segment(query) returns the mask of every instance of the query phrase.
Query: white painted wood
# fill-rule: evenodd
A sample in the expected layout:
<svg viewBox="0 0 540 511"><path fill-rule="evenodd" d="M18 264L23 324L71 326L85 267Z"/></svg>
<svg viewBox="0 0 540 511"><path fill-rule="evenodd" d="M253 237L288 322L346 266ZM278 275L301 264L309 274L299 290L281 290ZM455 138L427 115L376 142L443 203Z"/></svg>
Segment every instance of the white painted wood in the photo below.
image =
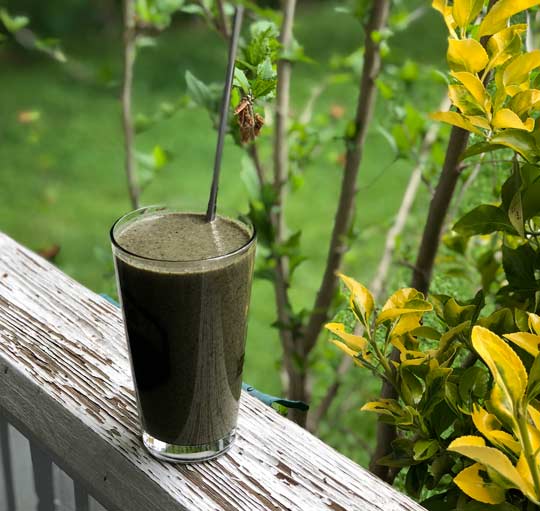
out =
<svg viewBox="0 0 540 511"><path fill-rule="evenodd" d="M68 475L55 464L53 464L53 477L54 485L55 507L55 511L76 511L75 507L74 488L74 482Z"/></svg>
<svg viewBox="0 0 540 511"><path fill-rule="evenodd" d="M37 510L37 505L38 501L34 489L34 480L31 460L29 440L17 429L11 425L9 427L9 434L12 458L12 465L14 480L14 485L16 508L17 511Z"/></svg>
<svg viewBox="0 0 540 511"><path fill-rule="evenodd" d="M30 442L31 463L33 474L33 483L38 501L37 506L37 511L55 511L55 495L53 479L53 464L51 459L47 453L35 442Z"/></svg>
<svg viewBox="0 0 540 511"><path fill-rule="evenodd" d="M0 405L14 424L41 444L67 473L83 481L93 495L110 511L132 511L299 510L368 511L419 510L423 508L381 481L307 432L248 395L242 395L239 423L239 439L229 453L214 461L188 466L166 464L152 459L141 445L121 316L115 307L71 279L42 259L0 234Z"/></svg>

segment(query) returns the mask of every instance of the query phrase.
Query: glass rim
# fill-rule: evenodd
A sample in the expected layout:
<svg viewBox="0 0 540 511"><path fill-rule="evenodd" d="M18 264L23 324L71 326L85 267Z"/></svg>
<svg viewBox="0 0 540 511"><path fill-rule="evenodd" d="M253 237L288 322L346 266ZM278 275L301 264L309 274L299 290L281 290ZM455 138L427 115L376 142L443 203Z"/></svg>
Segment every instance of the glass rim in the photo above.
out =
<svg viewBox="0 0 540 511"><path fill-rule="evenodd" d="M121 221L131 216L135 217L149 211L157 212L162 211L173 213L179 213L199 215L204 216L204 213L182 211L167 206L159 205L152 205L148 206L144 206L126 213L117 218L112 225L109 232L111 242L114 248L118 250L122 253L139 260L148 261L155 263L177 263L175 264L221 261L235 256L247 251L254 243L256 239L256 230L252 221L246 217L246 226L250 227L252 231L248 240L238 248L224 254L205 258L185 259L161 259L144 256L131 251L125 248L119 243L115 237L115 229ZM236 222L236 220L228 217L222 216L222 218L228 218Z"/></svg>

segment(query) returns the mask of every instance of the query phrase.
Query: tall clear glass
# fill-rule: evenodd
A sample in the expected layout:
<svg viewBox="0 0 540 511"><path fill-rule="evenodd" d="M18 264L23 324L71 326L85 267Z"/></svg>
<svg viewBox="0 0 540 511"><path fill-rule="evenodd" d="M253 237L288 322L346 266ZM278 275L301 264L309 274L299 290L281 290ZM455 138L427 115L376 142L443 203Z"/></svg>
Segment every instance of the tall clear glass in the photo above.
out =
<svg viewBox="0 0 540 511"><path fill-rule="evenodd" d="M140 209L123 216L111 227L111 239L118 287L124 318L144 445L157 458L178 462L192 462L210 459L226 451L233 442L236 427L244 357L248 310L256 242L254 227L247 222L220 217L242 231L243 242L226 253L193 259L179 249L174 258L148 257L148 245L152 241L143 237L135 243L124 242L127 230L139 227L141 222L158 221L166 215L196 215L154 206ZM176 231L164 235L177 236Z"/></svg>

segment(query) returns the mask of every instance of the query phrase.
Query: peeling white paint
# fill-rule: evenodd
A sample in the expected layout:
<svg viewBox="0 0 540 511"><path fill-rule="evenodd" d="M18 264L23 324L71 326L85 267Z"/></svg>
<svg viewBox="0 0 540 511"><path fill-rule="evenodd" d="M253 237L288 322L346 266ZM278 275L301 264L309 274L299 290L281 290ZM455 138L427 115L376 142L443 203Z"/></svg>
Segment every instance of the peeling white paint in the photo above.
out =
<svg viewBox="0 0 540 511"><path fill-rule="evenodd" d="M202 511L226 510L243 511L286 510L380 511L419 510L423 508L381 481L307 432L248 395L242 395L237 442L229 453L216 460L191 466L165 464L150 457L140 444L138 423L121 316L115 307L71 279L42 259L0 233L0 406L52 453L68 472L81 479L110 510L146 511L150 509Z"/></svg>

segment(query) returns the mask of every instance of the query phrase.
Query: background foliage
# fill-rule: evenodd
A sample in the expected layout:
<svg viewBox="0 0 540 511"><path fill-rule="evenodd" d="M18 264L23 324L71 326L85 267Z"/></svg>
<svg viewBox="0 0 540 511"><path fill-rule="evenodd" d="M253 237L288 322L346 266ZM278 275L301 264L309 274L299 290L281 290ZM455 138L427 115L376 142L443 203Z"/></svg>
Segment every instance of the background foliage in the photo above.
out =
<svg viewBox="0 0 540 511"><path fill-rule="evenodd" d="M0 191L0 228L30 247L50 254L60 247L54 261L72 276L99 292L115 293L106 231L114 219L129 209L122 172L119 90L121 79L121 11L119 3L103 0L89 10L87 2L72 2L67 9L63 2L13 2L5 4L11 14L28 14L31 29L54 48L59 37L67 63L49 59L46 53L30 53L10 38L0 49L2 72L0 141L1 182ZM325 258L343 162L343 137L355 107L363 37L361 25L347 9L349 2L302 2L296 17L295 34L309 60L295 63L292 85L292 113L302 113L320 82L327 84L315 102L308 129L297 131L295 188L286 209L291 233L302 229L302 254L308 257L297 270L291 296L298 311L311 306ZM422 8L413 24L400 31L400 14L392 19L395 34L383 33L376 36L385 41L385 73L378 82L379 95L374 122L369 131L357 199L356 223L345 268L359 280L369 280L381 255L385 234L395 215L421 140L428 126L426 113L437 109L447 83L438 71L444 66L446 39L443 22L420 1L397 1L398 12L411 13ZM153 47L139 48L133 98L138 121L137 152L144 188L143 203L165 202L189 209L204 209L213 153L214 132L210 117L186 92L186 70L205 83L221 81L226 51L224 41L199 18L183 13L175 16L171 27L159 35ZM342 391L318 433L354 459L366 463L375 424L363 415L349 412L377 395L377 383L366 376L358 386L358 374L348 374ZM278 346L271 286L267 281L257 280L254 288L245 379L260 389L276 394L280 393ZM389 290L407 282L431 189L443 157L444 132L430 151L430 162L424 173L424 186L398 244ZM241 177L250 171L244 153L228 139L219 201L223 212L247 211L249 195ZM435 279L434 290L468 298L480 284L480 278L452 255L454 246L449 242L439 261L441 271ZM315 351L311 363L318 376L313 400L322 397L341 358L331 346L324 342ZM502 177L488 170L471 186L457 209L464 212L475 200L491 201ZM262 131L261 158L270 158L270 129ZM314 151L305 162L302 151L312 144ZM161 121L144 131L145 124L155 119Z"/></svg>

